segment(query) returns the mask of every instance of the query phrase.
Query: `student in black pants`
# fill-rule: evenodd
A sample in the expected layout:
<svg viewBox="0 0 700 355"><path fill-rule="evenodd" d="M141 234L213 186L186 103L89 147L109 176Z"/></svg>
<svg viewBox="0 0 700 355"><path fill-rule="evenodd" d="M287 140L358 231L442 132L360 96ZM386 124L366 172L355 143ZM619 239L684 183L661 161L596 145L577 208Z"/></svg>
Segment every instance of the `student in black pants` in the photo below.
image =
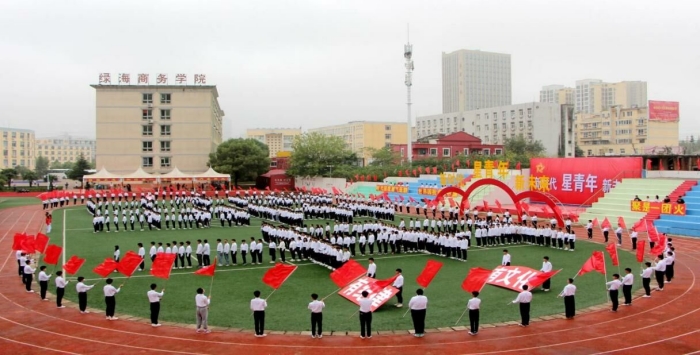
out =
<svg viewBox="0 0 700 355"><path fill-rule="evenodd" d="M470 330L469 334L474 335L478 334L479 323L480 311L480 305L481 301L478 297L480 292L474 290L472 293L473 298L469 300L467 307L468 307L469 312Z"/></svg>
<svg viewBox="0 0 700 355"><path fill-rule="evenodd" d="M372 307L372 300L368 298L369 293L367 291L363 291L362 294L363 298L359 302L360 307L359 312L360 323L361 329L361 334L360 338L364 339L365 337L372 338L371 332L372 314L371 305Z"/></svg>
<svg viewBox="0 0 700 355"><path fill-rule="evenodd" d="M255 298L251 300L250 307L254 317L255 335L257 337L263 337L267 336L264 332L265 310L267 306L266 300L260 298L260 291L256 290L254 293Z"/></svg>
<svg viewBox="0 0 700 355"><path fill-rule="evenodd" d="M532 293L528 289L528 285L523 285L522 287L523 291L519 293L518 297L511 303L519 303L520 312L521 316L521 322L520 326L525 327L529 325L530 315L530 304L532 300Z"/></svg>
<svg viewBox="0 0 700 355"><path fill-rule="evenodd" d="M159 327L162 325L158 321L159 314L160 308L160 300L164 294L164 288L160 293L155 290L157 286L154 282L150 286L150 291L147 292L147 296L149 300L150 304L150 315L152 327Z"/></svg>

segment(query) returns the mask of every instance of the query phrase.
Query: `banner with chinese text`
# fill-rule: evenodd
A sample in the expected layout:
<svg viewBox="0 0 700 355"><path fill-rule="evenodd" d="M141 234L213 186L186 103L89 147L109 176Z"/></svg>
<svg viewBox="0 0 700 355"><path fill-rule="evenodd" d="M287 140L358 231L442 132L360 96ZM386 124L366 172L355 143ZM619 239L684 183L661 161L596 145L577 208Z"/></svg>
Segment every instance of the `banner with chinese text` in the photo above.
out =
<svg viewBox="0 0 700 355"><path fill-rule="evenodd" d="M660 121L671 122L679 120L679 102L663 101L653 101L648 101L649 115L649 121Z"/></svg>
<svg viewBox="0 0 700 355"><path fill-rule="evenodd" d="M372 299L372 304L371 311L373 312L380 307L395 295L399 290L391 286L389 286L382 288L374 283L377 280L365 276L361 278L343 288L338 294L359 306L359 300L362 299L362 292L366 290L369 294L368 298Z"/></svg>
<svg viewBox="0 0 700 355"><path fill-rule="evenodd" d="M419 194L425 195L429 195L436 196L441 189L439 188L419 188L418 191Z"/></svg>
<svg viewBox="0 0 700 355"><path fill-rule="evenodd" d="M631 211L647 213L653 211L659 211L660 214L679 215L686 215L686 208L685 204L669 203L656 202L644 201L636 201L632 200L631 203Z"/></svg>
<svg viewBox="0 0 700 355"><path fill-rule="evenodd" d="M505 288L518 292L522 291L522 286L527 284L531 290L543 283L547 277L545 275L545 279L538 278L539 275L544 274L543 272L522 266L499 266L492 270L491 274L488 278L486 282L488 284ZM533 282L530 282L532 278ZM553 273L555 274L559 271Z"/></svg>
<svg viewBox="0 0 700 355"><path fill-rule="evenodd" d="M386 192L407 193L408 193L408 186L398 185L377 185L376 188L377 191Z"/></svg>
<svg viewBox="0 0 700 355"><path fill-rule="evenodd" d="M552 194L563 204L592 204L594 195L601 197L603 193L607 193L623 178L641 178L643 161L642 157L587 157L585 158L537 158L531 159L529 190Z"/></svg>

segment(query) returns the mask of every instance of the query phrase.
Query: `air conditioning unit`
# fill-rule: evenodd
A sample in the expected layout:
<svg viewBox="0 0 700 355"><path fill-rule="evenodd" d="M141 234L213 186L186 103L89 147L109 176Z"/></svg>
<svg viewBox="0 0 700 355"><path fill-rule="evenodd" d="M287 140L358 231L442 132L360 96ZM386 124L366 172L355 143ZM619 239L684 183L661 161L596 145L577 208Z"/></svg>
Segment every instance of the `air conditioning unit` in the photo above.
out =
<svg viewBox="0 0 700 355"><path fill-rule="evenodd" d="M148 105L148 108L152 108L153 106L152 102L151 104L150 102Z"/></svg>
<svg viewBox="0 0 700 355"><path fill-rule="evenodd" d="M151 125L153 124L153 119L148 119L147 122L150 126Z"/></svg>

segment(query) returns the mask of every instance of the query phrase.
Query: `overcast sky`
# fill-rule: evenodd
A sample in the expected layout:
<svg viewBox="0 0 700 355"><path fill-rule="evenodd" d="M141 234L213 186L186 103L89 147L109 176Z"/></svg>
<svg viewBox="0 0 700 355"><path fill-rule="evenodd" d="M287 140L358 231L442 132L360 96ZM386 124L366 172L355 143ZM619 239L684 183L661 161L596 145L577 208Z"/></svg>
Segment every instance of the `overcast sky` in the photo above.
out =
<svg viewBox="0 0 700 355"><path fill-rule="evenodd" d="M168 73L207 74L207 83L218 85L220 106L225 110L225 136L241 137L249 127L301 127L305 129L357 120L406 121L403 51L408 23L414 51L413 117L441 113L441 53L465 48L507 53L512 55L513 103L537 101L542 85L557 84L573 86L576 79L595 78L610 82L626 80L647 80L649 100L681 101L681 139L690 134L700 135L700 21L700 2L696 1L534 1L387 1L324 1L316 0L272 1L58 1L0 0L0 62L2 66L0 93L0 126L34 129L38 137L67 133L82 136L95 137L95 93L89 85L97 83L99 73L119 73L150 73L152 82L157 73Z"/></svg>

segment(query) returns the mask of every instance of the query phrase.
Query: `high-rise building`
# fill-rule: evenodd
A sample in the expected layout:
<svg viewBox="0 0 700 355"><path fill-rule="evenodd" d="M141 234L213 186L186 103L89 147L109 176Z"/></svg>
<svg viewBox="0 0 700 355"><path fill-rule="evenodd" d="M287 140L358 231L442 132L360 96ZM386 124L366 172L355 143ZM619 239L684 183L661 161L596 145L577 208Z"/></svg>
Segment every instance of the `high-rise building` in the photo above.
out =
<svg viewBox="0 0 700 355"><path fill-rule="evenodd" d="M0 127L0 131L2 134L2 159L1 164L2 169L13 168L19 166L26 167L33 170L35 165L35 157L34 153L35 139L35 134L33 130L24 129L6 128Z"/></svg>
<svg viewBox="0 0 700 355"><path fill-rule="evenodd" d="M364 121L353 121L345 124L323 127L307 130L310 132L317 132L325 135L342 137L348 148L362 158L364 164L370 163L372 158L372 149L380 149L384 147L391 147L392 144L407 144L407 134L408 124L405 122L386 122Z"/></svg>
<svg viewBox="0 0 700 355"><path fill-rule="evenodd" d="M509 54L505 54L462 49L449 53L442 53L442 79L443 113L460 112L493 107L509 105L512 103L511 77L511 58Z"/></svg>
<svg viewBox="0 0 700 355"><path fill-rule="evenodd" d="M522 135L528 142L540 141L546 150L548 156L574 157L575 144L573 134L573 106L548 103L534 102L460 112L446 113L437 115L416 117L416 126L419 139L428 136L438 134L449 134L462 131L479 138L483 144L504 145L507 140Z"/></svg>
<svg viewBox="0 0 700 355"><path fill-rule="evenodd" d="M91 85L96 91L96 170L104 168L113 173L129 173L141 168L150 173L166 173L176 167L182 171L192 173L206 171L210 153L214 152L222 140L222 123L225 112L219 107L217 86L207 85Z"/></svg>
<svg viewBox="0 0 700 355"><path fill-rule="evenodd" d="M296 136L301 135L301 128L275 128L269 129L256 128L246 130L246 137L249 138L255 139L267 145L269 150L269 157L273 158L279 155L287 156L292 150L292 145Z"/></svg>
<svg viewBox="0 0 700 355"><path fill-rule="evenodd" d="M576 138L579 148L583 150L585 156L626 155L658 154L668 147L676 147L679 143L679 120L663 120L649 119L649 107L624 108L616 105L609 110L594 114L582 113L576 113Z"/></svg>
<svg viewBox="0 0 700 355"><path fill-rule="evenodd" d="M59 162L61 163L77 161L81 153L88 162L93 162L95 159L95 139L73 137L68 135L61 136L46 138L37 138L35 146L36 147L35 154L36 157L42 156L47 158L50 162Z"/></svg>
<svg viewBox="0 0 700 355"><path fill-rule="evenodd" d="M575 91L573 88L565 87L562 85L550 85L542 87L540 94L540 102L545 103L565 104L570 105L575 105Z"/></svg>
<svg viewBox="0 0 700 355"><path fill-rule="evenodd" d="M642 81L626 81L615 83L606 83L596 79L576 80L575 97L575 102L576 112L585 113L600 113L608 110L614 106L620 106L624 108L646 107L647 103L647 83Z"/></svg>

